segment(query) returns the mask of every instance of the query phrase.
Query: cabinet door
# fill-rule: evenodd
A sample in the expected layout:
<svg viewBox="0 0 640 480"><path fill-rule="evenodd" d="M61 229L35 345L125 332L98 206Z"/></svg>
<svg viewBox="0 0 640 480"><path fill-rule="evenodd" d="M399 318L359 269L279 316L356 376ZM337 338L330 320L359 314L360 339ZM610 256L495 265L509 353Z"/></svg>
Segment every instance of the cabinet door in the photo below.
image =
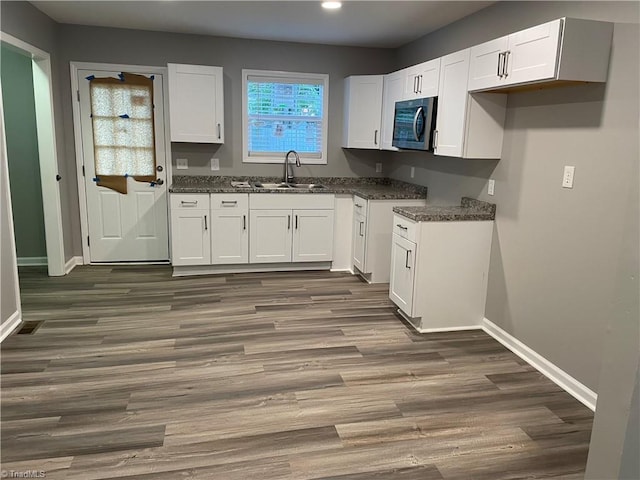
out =
<svg viewBox="0 0 640 480"><path fill-rule="evenodd" d="M354 211L353 240L353 265L358 268L361 272L366 273L365 257L366 251L366 242L367 220L365 216Z"/></svg>
<svg viewBox="0 0 640 480"><path fill-rule="evenodd" d="M343 148L379 149L383 83L383 75L365 75L363 76L352 76L345 79L345 113L343 139Z"/></svg>
<svg viewBox="0 0 640 480"><path fill-rule="evenodd" d="M383 88L383 98L380 141L380 148L383 150L390 150L397 151L399 148L392 146L395 112L395 103L403 99L405 76L404 72L401 71L386 75L385 74Z"/></svg>
<svg viewBox="0 0 640 480"><path fill-rule="evenodd" d="M410 317L414 317L413 308L413 298L415 274L415 262L416 244L393 233L391 260L389 297L398 307Z"/></svg>
<svg viewBox="0 0 640 480"><path fill-rule="evenodd" d="M248 263L249 254L248 249L249 241L247 211L236 211L212 210L211 235L211 252L212 264L241 264Z"/></svg>
<svg viewBox="0 0 640 480"><path fill-rule="evenodd" d="M211 143L224 143L223 75L223 67L173 64L168 64L168 76L170 111L170 123L171 141L176 142Z"/></svg>
<svg viewBox="0 0 640 480"><path fill-rule="evenodd" d="M203 265L211 263L211 243L209 210L184 208L186 209L171 209L172 255L172 264L175 266L192 265Z"/></svg>
<svg viewBox="0 0 640 480"><path fill-rule="evenodd" d="M293 262L300 262L327 261L332 261L333 245L333 236L334 214L334 210L293 210L293 222L294 226L293 235Z"/></svg>
<svg viewBox="0 0 640 480"><path fill-rule="evenodd" d="M559 47L559 38L562 21L559 19L509 35L506 59L506 84L516 84L550 79L555 78Z"/></svg>
<svg viewBox="0 0 640 480"><path fill-rule="evenodd" d="M470 50L466 49L441 58L441 65L439 95L439 106L436 121L436 131L434 143L434 154L439 155L463 157L463 145L465 134L465 122L468 97L467 84L469 69Z"/></svg>
<svg viewBox="0 0 640 480"><path fill-rule="evenodd" d="M507 50L509 37L505 36L470 48L470 65L468 83L468 90L473 91L502 86L506 84L507 77L499 75L499 71L501 55Z"/></svg>
<svg viewBox="0 0 640 480"><path fill-rule="evenodd" d="M292 210L251 210L249 227L250 237L250 263L274 263L291 262L292 254Z"/></svg>
<svg viewBox="0 0 640 480"><path fill-rule="evenodd" d="M421 98L438 96L439 77L440 69L440 58L416 65L405 70L405 76L404 99L408 100L416 98Z"/></svg>

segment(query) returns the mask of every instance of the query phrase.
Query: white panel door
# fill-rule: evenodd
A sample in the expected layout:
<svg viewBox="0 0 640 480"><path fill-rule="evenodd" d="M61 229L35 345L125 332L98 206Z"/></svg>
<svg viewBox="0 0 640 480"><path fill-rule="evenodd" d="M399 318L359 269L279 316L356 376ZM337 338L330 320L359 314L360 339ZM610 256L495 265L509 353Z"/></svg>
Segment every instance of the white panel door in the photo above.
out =
<svg viewBox="0 0 640 480"><path fill-rule="evenodd" d="M348 77L346 85L348 90L347 94L349 99L348 108L348 114L345 119L348 123L343 147L349 148L379 149L383 83L383 75L366 75Z"/></svg>
<svg viewBox="0 0 640 480"><path fill-rule="evenodd" d="M147 88L126 83L111 85L92 81L107 78L120 79L121 72L78 70L79 98L81 118L82 151L85 181L89 237L90 262L163 261L169 260L168 223L168 199L165 180L166 164L163 87L163 75L140 72L127 72L133 74L153 78L152 99ZM103 174L126 183L126 195L97 184ZM131 175L152 176L159 181L136 181ZM149 117L143 114L150 109L154 113Z"/></svg>
<svg viewBox="0 0 640 480"><path fill-rule="evenodd" d="M381 124L380 143L380 149L397 151L399 148L392 146L395 112L395 103L402 100L404 92L405 72L399 71L384 76L383 85L383 98Z"/></svg>
<svg viewBox="0 0 640 480"><path fill-rule="evenodd" d="M293 221L294 225L293 242L293 262L300 262L327 261L332 261L333 245L333 236L334 214L334 210L293 210Z"/></svg>
<svg viewBox="0 0 640 480"><path fill-rule="evenodd" d="M417 98L422 98L438 96L440 64L440 57L414 66L404 70L405 72L405 78L404 99L409 100Z"/></svg>
<svg viewBox="0 0 640 480"><path fill-rule="evenodd" d="M174 64L169 63L168 67L169 75L169 92L171 141L178 142L209 143L224 143L223 67Z"/></svg>
<svg viewBox="0 0 640 480"><path fill-rule="evenodd" d="M441 65L439 95L439 106L436 119L436 136L434 144L434 154L439 155L463 157L463 144L465 135L465 123L468 97L467 84L469 69L470 50L466 49L441 58Z"/></svg>
<svg viewBox="0 0 640 480"><path fill-rule="evenodd" d="M366 253L366 242L367 220L365 216L354 211L353 236L353 263L355 267L362 272L366 273L365 257Z"/></svg>
<svg viewBox="0 0 640 480"><path fill-rule="evenodd" d="M291 262L292 256L292 210L251 210L249 227L250 237L250 263L274 263Z"/></svg>
<svg viewBox="0 0 640 480"><path fill-rule="evenodd" d="M503 86L505 85L508 77L499 75L500 62L503 53L507 50L508 44L508 35L470 48L470 65L468 83L468 90L473 91Z"/></svg>
<svg viewBox="0 0 640 480"><path fill-rule="evenodd" d="M205 265L211 263L211 248L210 225L209 210L185 208L184 209L171 209L172 241L172 263L174 266L191 265Z"/></svg>
<svg viewBox="0 0 640 480"><path fill-rule="evenodd" d="M506 73L507 84L517 84L555 78L556 74L559 48L560 44L559 39L562 21L559 19L554 21L543 24L509 35L506 59Z"/></svg>
<svg viewBox="0 0 640 480"><path fill-rule="evenodd" d="M212 210L211 239L211 252L212 264L241 264L248 263L249 257L249 253L248 249L249 245L248 220L246 211L236 211Z"/></svg>
<svg viewBox="0 0 640 480"><path fill-rule="evenodd" d="M389 295L390 299L404 312L409 316L413 318L413 296L415 276L415 256L416 244L394 233L392 243Z"/></svg>

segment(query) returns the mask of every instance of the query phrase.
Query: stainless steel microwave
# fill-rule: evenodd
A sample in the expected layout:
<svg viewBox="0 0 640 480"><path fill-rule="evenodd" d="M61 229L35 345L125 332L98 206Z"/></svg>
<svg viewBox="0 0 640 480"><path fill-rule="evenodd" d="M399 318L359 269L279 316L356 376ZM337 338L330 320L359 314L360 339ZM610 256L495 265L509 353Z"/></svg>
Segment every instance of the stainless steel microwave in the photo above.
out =
<svg viewBox="0 0 640 480"><path fill-rule="evenodd" d="M396 102L395 107L394 123L392 145L401 149L422 150L433 151L433 132L435 131L437 106L437 97L432 97L412 100Z"/></svg>

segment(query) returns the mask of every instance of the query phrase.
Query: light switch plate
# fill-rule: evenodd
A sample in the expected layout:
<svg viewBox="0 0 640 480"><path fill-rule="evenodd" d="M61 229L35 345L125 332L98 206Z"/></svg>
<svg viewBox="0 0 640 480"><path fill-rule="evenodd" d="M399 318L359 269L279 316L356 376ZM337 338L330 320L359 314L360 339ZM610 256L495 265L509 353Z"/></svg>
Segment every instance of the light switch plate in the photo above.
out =
<svg viewBox="0 0 640 480"><path fill-rule="evenodd" d="M182 159L178 158L180 159L176 159L176 168L179 169L188 169L188 159Z"/></svg>
<svg viewBox="0 0 640 480"><path fill-rule="evenodd" d="M382 163L376 163L376 173L381 173L382 171Z"/></svg>
<svg viewBox="0 0 640 480"><path fill-rule="evenodd" d="M575 166L565 166L563 175L562 186L564 188L573 188L575 168Z"/></svg>
<svg viewBox="0 0 640 480"><path fill-rule="evenodd" d="M216 171L220 170L220 165L219 158L211 158L211 169L212 171Z"/></svg>
<svg viewBox="0 0 640 480"><path fill-rule="evenodd" d="M493 179L489 179L488 184L488 195L494 195L495 185L495 180Z"/></svg>
<svg viewBox="0 0 640 480"><path fill-rule="evenodd" d="M413 178L414 178L415 174L415 167L412 166L410 170L410 177Z"/></svg>

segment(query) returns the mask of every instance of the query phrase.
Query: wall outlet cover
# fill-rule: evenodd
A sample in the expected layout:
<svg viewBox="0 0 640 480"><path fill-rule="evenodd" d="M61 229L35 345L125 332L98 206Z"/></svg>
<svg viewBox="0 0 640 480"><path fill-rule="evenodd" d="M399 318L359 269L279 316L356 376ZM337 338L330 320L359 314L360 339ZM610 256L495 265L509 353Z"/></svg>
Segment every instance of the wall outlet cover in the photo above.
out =
<svg viewBox="0 0 640 480"><path fill-rule="evenodd" d="M574 177L575 171L575 166L565 166L563 175L562 186L564 188L573 188Z"/></svg>
<svg viewBox="0 0 640 480"><path fill-rule="evenodd" d="M381 173L382 171L382 163L376 163L376 173Z"/></svg>
<svg viewBox="0 0 640 480"><path fill-rule="evenodd" d="M415 167L412 166L410 170L410 177L413 178L414 178L415 174Z"/></svg>
<svg viewBox="0 0 640 480"><path fill-rule="evenodd" d="M219 158L211 158L211 170L214 171L219 171L220 169L220 165Z"/></svg>
<svg viewBox="0 0 640 480"><path fill-rule="evenodd" d="M488 195L494 195L495 185L495 180L493 179L489 179L488 184Z"/></svg>
<svg viewBox="0 0 640 480"><path fill-rule="evenodd" d="M180 158L176 159L176 168L179 169L188 169L188 159L187 159Z"/></svg>

